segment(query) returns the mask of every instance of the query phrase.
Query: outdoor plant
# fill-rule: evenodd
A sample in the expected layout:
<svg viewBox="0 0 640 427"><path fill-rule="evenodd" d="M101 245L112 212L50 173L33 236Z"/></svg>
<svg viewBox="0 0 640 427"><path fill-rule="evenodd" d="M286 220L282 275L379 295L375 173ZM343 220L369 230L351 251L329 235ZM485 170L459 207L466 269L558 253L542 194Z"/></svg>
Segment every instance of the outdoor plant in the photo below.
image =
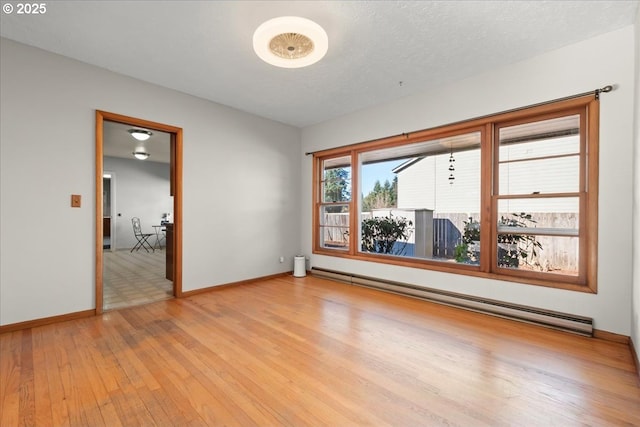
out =
<svg viewBox="0 0 640 427"><path fill-rule="evenodd" d="M498 266L505 267L517 268L521 261L526 264L529 264L529 259L535 259L538 255L538 251L543 249L542 244L536 240L535 236L518 234L498 234ZM523 213L511 214L511 218L502 216L498 222L498 226L517 227L528 227L532 224L536 223L531 214Z"/></svg>
<svg viewBox="0 0 640 427"><path fill-rule="evenodd" d="M539 250L543 249L542 244L536 240L535 236L519 234L499 234L497 239L498 243L498 266L503 267L517 268L521 262L525 264L530 264L530 260L537 258ZM457 262L472 263L477 263L478 261L476 253L470 249L472 245L480 240L480 223L469 216L468 221L464 221L464 229L460 244L457 245L454 250L454 257ZM536 223L531 214L523 213L511 214L511 217L502 216L498 222L498 226L516 227L524 228Z"/></svg>
<svg viewBox="0 0 640 427"><path fill-rule="evenodd" d="M456 261L456 262L465 263L470 261L469 251L468 249L468 245L464 243L463 243L456 245L454 249L454 257Z"/></svg>
<svg viewBox="0 0 640 427"><path fill-rule="evenodd" d="M361 245L362 251L386 254L399 255L404 254L408 238L409 238L413 229L413 225L412 221L402 217L395 217L390 213L388 217L374 217L363 220L361 225L362 233L362 240ZM403 241L403 245L396 245L396 241Z"/></svg>
<svg viewBox="0 0 640 427"><path fill-rule="evenodd" d="M454 257L457 262L474 263L478 262L476 251L469 250L470 246L480 241L480 223L469 216L468 221L463 221L464 225L464 229L460 244L457 245L454 250Z"/></svg>

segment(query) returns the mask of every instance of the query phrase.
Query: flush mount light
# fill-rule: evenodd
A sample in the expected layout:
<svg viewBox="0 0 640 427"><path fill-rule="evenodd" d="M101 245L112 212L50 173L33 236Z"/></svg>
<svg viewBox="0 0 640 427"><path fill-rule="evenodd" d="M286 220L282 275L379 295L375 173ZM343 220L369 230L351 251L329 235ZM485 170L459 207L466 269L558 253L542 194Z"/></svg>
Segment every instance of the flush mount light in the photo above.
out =
<svg viewBox="0 0 640 427"><path fill-rule="evenodd" d="M149 152L148 154L144 148L145 147L139 147L132 153L136 159L142 160L146 160L150 156Z"/></svg>
<svg viewBox="0 0 640 427"><path fill-rule="evenodd" d="M140 141L144 141L148 139L149 139L152 134L153 133L147 130L137 129L129 129L128 132L136 139Z"/></svg>
<svg viewBox="0 0 640 427"><path fill-rule="evenodd" d="M255 53L263 60L272 65L285 68L297 68L311 65L323 58L328 49L328 37L323 28L309 19L291 16L285 16L272 19L265 22L257 28L253 36L253 45Z"/></svg>

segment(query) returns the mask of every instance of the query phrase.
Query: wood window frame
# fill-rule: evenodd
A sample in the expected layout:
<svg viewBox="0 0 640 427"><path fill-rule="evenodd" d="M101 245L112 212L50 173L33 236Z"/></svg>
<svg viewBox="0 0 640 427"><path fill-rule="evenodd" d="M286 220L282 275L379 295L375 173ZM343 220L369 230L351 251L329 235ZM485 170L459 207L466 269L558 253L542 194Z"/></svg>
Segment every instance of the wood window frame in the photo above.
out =
<svg viewBox="0 0 640 427"><path fill-rule="evenodd" d="M317 152L313 154L313 254L388 264L541 286L597 294L598 200L599 123L599 102L593 95L589 95L535 106L409 133ZM361 153L384 148L390 148L465 132L478 131L482 133L481 153L480 236L483 248L490 247L482 252L479 265L452 264L431 260L359 252L360 231L359 220L360 187L358 157ZM578 237L579 241L579 272L577 277L548 273L539 273L497 267L497 172L498 156L497 128L506 124L523 123L570 114L580 113L580 209ZM351 188L352 196L349 202L349 226L352 233L347 250L335 250L321 246L320 235L321 178L323 161L331 158L350 156L352 177Z"/></svg>

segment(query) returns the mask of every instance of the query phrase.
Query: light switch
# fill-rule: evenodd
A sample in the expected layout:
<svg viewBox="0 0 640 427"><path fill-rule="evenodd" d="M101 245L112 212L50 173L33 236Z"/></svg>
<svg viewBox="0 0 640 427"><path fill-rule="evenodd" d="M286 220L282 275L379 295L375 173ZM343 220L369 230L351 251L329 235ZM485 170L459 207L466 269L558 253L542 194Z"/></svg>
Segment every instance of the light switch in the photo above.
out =
<svg viewBox="0 0 640 427"><path fill-rule="evenodd" d="M71 197L71 207L75 207L80 208L81 206L81 195L76 195L72 194Z"/></svg>

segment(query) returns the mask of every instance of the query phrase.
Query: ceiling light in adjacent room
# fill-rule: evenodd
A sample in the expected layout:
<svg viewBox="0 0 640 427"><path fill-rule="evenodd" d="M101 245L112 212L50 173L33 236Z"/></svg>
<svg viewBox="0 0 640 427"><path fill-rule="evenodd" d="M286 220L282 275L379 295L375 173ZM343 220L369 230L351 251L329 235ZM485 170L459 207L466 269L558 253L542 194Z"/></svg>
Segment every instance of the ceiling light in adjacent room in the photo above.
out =
<svg viewBox="0 0 640 427"><path fill-rule="evenodd" d="M148 154L144 148L145 147L142 147L138 148L132 153L136 159L142 160L146 160L150 156L149 152Z"/></svg>
<svg viewBox="0 0 640 427"><path fill-rule="evenodd" d="M253 36L253 45L255 53L263 60L272 65L285 68L297 68L311 65L323 58L328 49L328 38L324 29L314 22L305 18L288 16L271 19L265 22L257 28Z"/></svg>
<svg viewBox="0 0 640 427"><path fill-rule="evenodd" d="M128 132L136 139L140 141L144 141L148 139L149 139L152 134L153 133L147 130L137 129L129 129Z"/></svg>

